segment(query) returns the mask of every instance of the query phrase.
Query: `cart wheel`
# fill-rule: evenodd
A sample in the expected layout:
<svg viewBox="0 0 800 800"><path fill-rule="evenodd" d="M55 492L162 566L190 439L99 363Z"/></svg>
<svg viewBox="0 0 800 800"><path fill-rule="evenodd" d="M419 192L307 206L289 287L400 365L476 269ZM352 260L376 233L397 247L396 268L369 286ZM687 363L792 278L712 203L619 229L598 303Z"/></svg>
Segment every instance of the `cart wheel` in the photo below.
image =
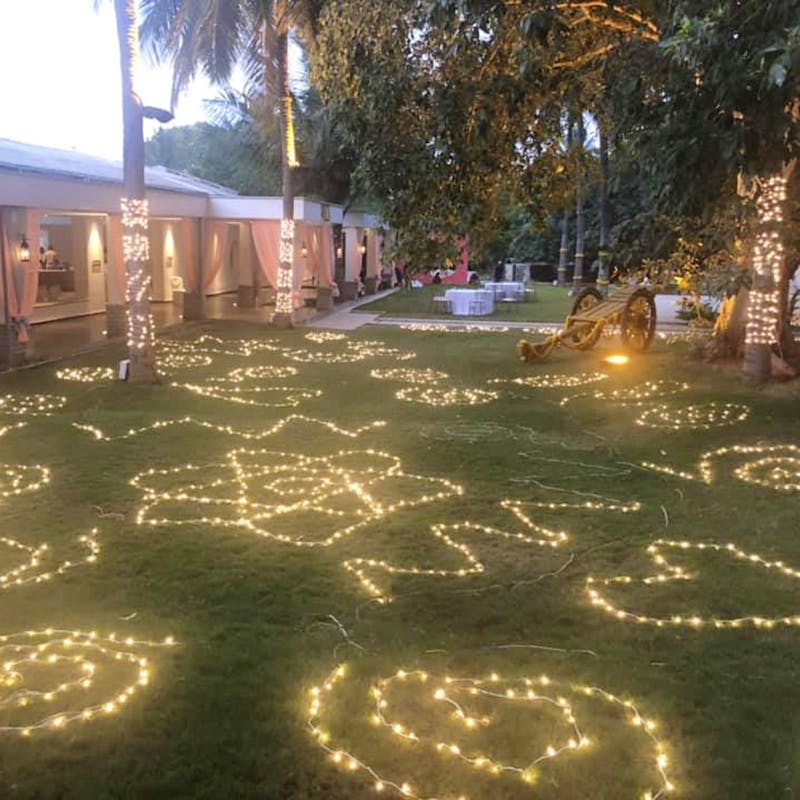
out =
<svg viewBox="0 0 800 800"><path fill-rule="evenodd" d="M570 337L576 347L587 349L593 347L599 337L599 331L594 331L594 325L567 321L567 331L574 330ZM587 286L579 293L574 302L570 316L580 316L602 301L603 297L597 288L593 286Z"/></svg>
<svg viewBox="0 0 800 800"><path fill-rule="evenodd" d="M597 304L601 302L603 298L599 290L593 286L587 286L580 291L575 300L570 315L575 316L584 313Z"/></svg>
<svg viewBox="0 0 800 800"><path fill-rule="evenodd" d="M622 311L620 325L621 338L624 344L638 351L643 352L649 348L655 333L656 325L656 308L653 294L648 289L638 288L630 295Z"/></svg>

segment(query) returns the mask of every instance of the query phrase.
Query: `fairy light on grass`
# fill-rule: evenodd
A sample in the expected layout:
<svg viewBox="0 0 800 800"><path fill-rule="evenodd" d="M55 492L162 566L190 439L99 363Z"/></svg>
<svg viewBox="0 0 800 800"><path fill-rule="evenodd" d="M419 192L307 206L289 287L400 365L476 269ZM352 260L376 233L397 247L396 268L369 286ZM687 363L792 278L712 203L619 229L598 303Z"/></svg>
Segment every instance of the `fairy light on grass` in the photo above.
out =
<svg viewBox="0 0 800 800"><path fill-rule="evenodd" d="M503 500L500 506L510 511L525 527L525 531L508 531L467 521L455 524L436 524L431 526L432 536L447 549L454 551L463 562L463 566L453 569L418 566L400 566L383 559L357 557L345 560L343 564L344 568L356 577L362 589L382 606L393 600L386 588L380 586L372 576L378 572L393 576L399 575L446 579L471 577L485 573L485 565L463 540L465 536L474 537L486 537L521 545L531 545L541 548L558 548L568 540L569 536L565 531L552 530L536 523L522 511L522 504L509 500Z"/></svg>
<svg viewBox="0 0 800 800"><path fill-rule="evenodd" d="M495 672L481 678L431 674L423 670L397 670L393 675L377 679L362 695L363 709L358 706L358 694L345 704L337 698L349 684L351 669L342 663L319 685L309 691L307 726L319 747L326 753L334 765L370 781L375 793L387 792L417 800L435 800L456 795L446 789L434 789L419 785L410 774L400 774L402 758L429 764L432 759L463 764L470 773L481 775L479 786L486 786L485 780L497 781L497 792L508 792L508 781L534 785L552 760L571 759L571 771L581 770L581 754L615 745L613 739L593 736L586 726L593 721L590 711L599 707L606 718L613 711L616 725L635 732L643 747L642 763L647 765L655 786L636 795L646 800L660 800L676 789L667 772L670 762L666 746L658 737L659 722L642 714L636 704L595 686L563 682L545 675L509 679ZM553 713L564 733L541 745L525 763L515 763L499 759L482 749L469 732L480 730L480 742L488 741L500 721L483 711L488 703L503 708L513 706L533 713ZM341 707L370 721L374 737L384 737L390 753L391 775L357 755L354 750L338 746L332 731L334 710ZM443 736L437 734L427 716L449 726ZM413 700L405 704L393 697L412 694ZM418 714L418 727L407 721L411 712ZM453 774L451 766L442 770L442 778ZM586 712L589 722L578 720ZM351 724L351 741L356 727Z"/></svg>
<svg viewBox="0 0 800 800"><path fill-rule="evenodd" d="M101 548L97 538L97 529L93 529L90 534L79 537L78 542L85 554L76 561L66 560L48 567L53 558L51 545L45 544L31 546L7 537L0 537L0 543L11 549L27 554L28 560L20 565L0 574L0 590L13 588L33 583L37 584L49 581L78 566L96 563Z"/></svg>
<svg viewBox="0 0 800 800"><path fill-rule="evenodd" d="M528 388L539 389L576 388L607 380L609 375L598 372L566 374L559 375L553 374L519 377L508 379L494 379L489 382L492 384L511 384Z"/></svg>
<svg viewBox="0 0 800 800"><path fill-rule="evenodd" d="M641 463L642 467L673 477L685 480L712 484L715 479L715 462L735 457L748 459L733 470L733 476L744 482L782 492L800 492L800 446L792 444L756 445L731 445L704 452L701 456L695 473L680 470L671 466L647 461Z"/></svg>
<svg viewBox="0 0 800 800"><path fill-rule="evenodd" d="M0 700L0 706L7 721L0 725L0 733L29 736L37 732L62 730L77 722L82 723L122 712L135 695L151 683L152 669L149 659L141 653L148 649L174 646L176 641L171 636L161 641L146 641L82 631L47 628L0 636L0 684L8 691ZM110 694L100 695L98 684L101 678L105 687L123 668L133 674ZM48 681L48 673L54 676Z"/></svg>
<svg viewBox="0 0 800 800"><path fill-rule="evenodd" d="M624 587L629 594L634 587L656 587L678 582L698 581L699 573L691 573L681 567L671 564L663 553L669 549L676 550L682 553L710 553L721 554L769 572L800 581L800 571L788 566L782 561L770 561L759 555L745 552L733 543L695 542L659 539L652 542L647 549L647 554L660 572L643 578L635 578L629 575L619 575L603 579L592 576L587 578L586 591L590 604L620 621L651 625L661 628L720 629L736 629L749 626L759 629L771 629L777 627L800 627L800 615L773 617L766 615L745 615L738 617L719 617L696 614L675 614L660 617L636 612L619 607L610 601L603 592L609 587Z"/></svg>
<svg viewBox="0 0 800 800"><path fill-rule="evenodd" d="M654 380L630 387L625 387L607 391L599 390L567 396L560 401L560 405L564 406L578 399L587 399L610 402L616 405L630 405L635 406L644 404L666 396L676 395L690 390L688 382L672 380Z"/></svg>
<svg viewBox="0 0 800 800"><path fill-rule="evenodd" d="M493 391L453 386L448 388L440 387L432 387L424 385L410 385L399 390L395 395L398 400L436 407L467 406L483 405L499 399L499 392Z"/></svg>
<svg viewBox="0 0 800 800"><path fill-rule="evenodd" d="M635 421L637 425L650 428L662 428L675 431L686 430L704 430L735 425L746 421L750 414L750 407L742 404L709 402L682 406L671 406L667 404L658 404L645 409Z"/></svg>
<svg viewBox="0 0 800 800"><path fill-rule="evenodd" d="M115 372L112 368L106 367L74 367L60 369L56 371L56 377L60 380L84 383L105 383L113 381L116 376Z"/></svg>
<svg viewBox="0 0 800 800"><path fill-rule="evenodd" d="M376 450L339 451L328 456L309 456L288 452L239 448L229 452L225 462L203 466L190 464L172 469L150 469L135 476L130 483L144 492L144 501L136 516L136 524L153 526L192 526L237 530L289 545L308 548L329 547L376 521L386 518L400 510L413 508L463 494L463 488L446 479L405 473L399 458ZM155 512L165 506L178 510L189 509L189 516L157 516ZM199 511L201 516L191 516L192 511Z"/></svg>
<svg viewBox="0 0 800 800"><path fill-rule="evenodd" d="M444 371L427 368L414 369L412 368L390 368L386 369L374 369L370 371L370 375L373 379L415 384L428 384L438 381L448 379L449 375Z"/></svg>
<svg viewBox="0 0 800 800"><path fill-rule="evenodd" d="M63 409L68 402L65 396L45 394L36 394L34 395L10 395L0 396L0 414L19 416L48 416Z"/></svg>
<svg viewBox="0 0 800 800"><path fill-rule="evenodd" d="M350 438L356 438L364 433L385 427L386 421L377 420L356 428L350 429L343 428L332 422L296 414L292 414L267 427L254 432L241 430L229 425L221 425L189 416L175 419L160 420L116 435L109 434L97 426L73 422L73 427L92 436L96 441L105 442L118 441L135 438L146 434L189 425L250 441L260 441L279 434L288 426L296 424L306 426L311 425L338 435Z"/></svg>

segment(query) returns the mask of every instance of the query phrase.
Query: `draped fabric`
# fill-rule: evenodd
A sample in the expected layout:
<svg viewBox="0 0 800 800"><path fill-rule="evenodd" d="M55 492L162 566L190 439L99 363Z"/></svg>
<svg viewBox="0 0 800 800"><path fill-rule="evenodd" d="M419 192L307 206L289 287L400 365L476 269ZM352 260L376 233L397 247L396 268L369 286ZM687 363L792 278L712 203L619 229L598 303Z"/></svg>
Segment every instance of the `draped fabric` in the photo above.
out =
<svg viewBox="0 0 800 800"><path fill-rule="evenodd" d="M38 290L39 270L40 225L41 215L38 211L25 212L25 236L30 248L31 257L29 262L21 263L18 257L17 244L9 236L9 229L12 223L12 210L5 209L0 212L0 229L2 233L0 244L0 256L5 277L4 283L8 293L7 299L3 304L3 314L7 303L9 320L4 320L15 324L18 341L24 343L28 341L29 318L32 312ZM4 289L0 285L0 293Z"/></svg>
<svg viewBox="0 0 800 800"><path fill-rule="evenodd" d="M107 280L108 284L108 298L111 305L125 305L127 278L124 257L122 221L121 214L115 213L108 216L108 235L109 239Z"/></svg>
<svg viewBox="0 0 800 800"><path fill-rule="evenodd" d="M185 291L195 293L199 291L196 238L195 221L190 219L183 219L181 223L181 256L182 272Z"/></svg>
<svg viewBox="0 0 800 800"><path fill-rule="evenodd" d="M318 281L320 287L326 288L330 288L333 281L334 259L334 250L333 229L331 223L324 223L318 233L319 237Z"/></svg>
<svg viewBox="0 0 800 800"><path fill-rule="evenodd" d="M220 271L228 250L228 224L224 222L215 222L209 225L207 245L204 255L204 266L202 278L202 291L207 291L213 283Z"/></svg>
<svg viewBox="0 0 800 800"><path fill-rule="evenodd" d="M252 235L261 271L270 287L277 290L280 252L280 221L258 220L251 222Z"/></svg>

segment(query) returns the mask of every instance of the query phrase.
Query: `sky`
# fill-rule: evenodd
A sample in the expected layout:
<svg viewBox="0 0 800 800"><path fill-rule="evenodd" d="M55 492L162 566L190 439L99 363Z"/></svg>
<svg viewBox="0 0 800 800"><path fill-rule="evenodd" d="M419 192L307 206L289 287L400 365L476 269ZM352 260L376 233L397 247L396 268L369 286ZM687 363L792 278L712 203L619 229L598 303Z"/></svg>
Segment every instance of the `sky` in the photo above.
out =
<svg viewBox="0 0 800 800"><path fill-rule="evenodd" d="M122 159L122 121L119 56L112 0L101 0L99 11L94 12L94 0L0 0L0 29L4 34L0 57L0 137L36 144L74 150L117 160ZM142 60L139 90L145 104L165 108L170 106L171 75L169 67L150 66L145 56ZM214 97L217 91L199 79L180 98L171 127L205 120L203 101ZM156 129L157 123L146 121L146 136Z"/></svg>

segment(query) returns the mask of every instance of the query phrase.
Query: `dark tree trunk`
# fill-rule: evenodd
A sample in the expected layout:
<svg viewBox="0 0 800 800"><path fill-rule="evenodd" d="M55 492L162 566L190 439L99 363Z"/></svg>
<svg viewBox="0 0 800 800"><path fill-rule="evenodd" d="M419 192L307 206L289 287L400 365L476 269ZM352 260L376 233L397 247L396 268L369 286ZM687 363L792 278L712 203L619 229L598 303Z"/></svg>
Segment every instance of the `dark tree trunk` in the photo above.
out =
<svg viewBox="0 0 800 800"><path fill-rule="evenodd" d="M600 193L599 225L600 229L599 239L598 268L597 285L602 294L607 294L609 281L610 259L610 233L612 218L612 211L609 193L610 170L609 163L608 140L605 123L601 120L599 126Z"/></svg>
<svg viewBox="0 0 800 800"><path fill-rule="evenodd" d="M582 110L577 116L577 147L576 170L576 235L575 258L573 277L573 293L577 294L580 290L583 280L585 252L585 223L583 165L583 152L585 133Z"/></svg>

